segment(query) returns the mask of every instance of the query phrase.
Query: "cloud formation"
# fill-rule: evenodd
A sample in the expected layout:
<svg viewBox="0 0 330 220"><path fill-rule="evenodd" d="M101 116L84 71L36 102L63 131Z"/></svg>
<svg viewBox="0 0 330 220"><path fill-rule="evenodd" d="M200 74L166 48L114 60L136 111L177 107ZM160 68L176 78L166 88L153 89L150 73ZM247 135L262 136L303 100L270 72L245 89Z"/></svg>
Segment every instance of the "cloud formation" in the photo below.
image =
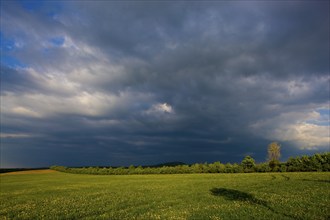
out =
<svg viewBox="0 0 330 220"><path fill-rule="evenodd" d="M1 166L46 166L55 164L68 165L110 165L148 164L178 160L189 163L220 160L239 162L245 154L252 154L259 161L264 160L267 144L271 141L282 142L284 157L311 152L329 150L329 11L329 3L325 1L315 2L298 1L290 2L168 2L94 2L82 1L60 2L46 2L35 5L13 1L2 2L1 13L1 135Z"/></svg>

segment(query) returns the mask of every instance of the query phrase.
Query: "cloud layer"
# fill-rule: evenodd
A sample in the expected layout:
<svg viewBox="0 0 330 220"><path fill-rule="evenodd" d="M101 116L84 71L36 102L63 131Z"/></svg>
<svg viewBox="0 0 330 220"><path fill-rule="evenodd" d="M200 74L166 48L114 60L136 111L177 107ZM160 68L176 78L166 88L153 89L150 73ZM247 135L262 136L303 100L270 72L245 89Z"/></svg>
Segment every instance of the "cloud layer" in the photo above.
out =
<svg viewBox="0 0 330 220"><path fill-rule="evenodd" d="M282 143L284 157L311 152L329 150L329 21L328 2L201 2L92 2L84 1L62 2L47 2L34 5L6 1L2 3L1 12L1 166L46 166L54 164L69 165L110 165L148 164L178 160L189 163L220 160L239 162L245 154L251 154L259 161L264 160L268 142L275 141Z"/></svg>

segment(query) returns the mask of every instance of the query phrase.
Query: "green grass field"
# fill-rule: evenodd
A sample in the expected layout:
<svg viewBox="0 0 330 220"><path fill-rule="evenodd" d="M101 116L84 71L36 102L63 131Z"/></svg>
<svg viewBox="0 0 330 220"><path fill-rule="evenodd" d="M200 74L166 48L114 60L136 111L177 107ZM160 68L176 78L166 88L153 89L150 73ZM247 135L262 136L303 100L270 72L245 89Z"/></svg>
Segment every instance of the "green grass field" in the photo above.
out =
<svg viewBox="0 0 330 220"><path fill-rule="evenodd" d="M71 174L56 172L38 171L24 174L15 173L11 174L2 174L0 184L1 188L0 219L330 219L330 173L264 173L242 174L190 174L168 175L142 175L104 176Z"/></svg>

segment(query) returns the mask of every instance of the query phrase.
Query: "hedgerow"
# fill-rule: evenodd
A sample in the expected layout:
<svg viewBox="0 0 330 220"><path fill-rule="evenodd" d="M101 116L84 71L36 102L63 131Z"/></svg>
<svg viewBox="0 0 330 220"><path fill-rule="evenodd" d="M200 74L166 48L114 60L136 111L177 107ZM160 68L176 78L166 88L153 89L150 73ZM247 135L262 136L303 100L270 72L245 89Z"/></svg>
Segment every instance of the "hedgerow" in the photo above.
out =
<svg viewBox="0 0 330 220"><path fill-rule="evenodd" d="M62 166L51 166L50 169L68 173L83 174L106 175L121 175L144 174L177 174L200 173L240 173L263 172L299 172L320 171L318 172L326 171L330 171L330 152L319 154L317 154L310 156L293 157L289 158L287 162L272 164L274 161L255 164L253 158L249 156L245 157L240 164L235 163L233 164L229 163L223 164L219 162L209 163L198 163L190 165L167 166L157 167L144 167L140 166L136 167L132 165L128 167L93 167L73 168Z"/></svg>

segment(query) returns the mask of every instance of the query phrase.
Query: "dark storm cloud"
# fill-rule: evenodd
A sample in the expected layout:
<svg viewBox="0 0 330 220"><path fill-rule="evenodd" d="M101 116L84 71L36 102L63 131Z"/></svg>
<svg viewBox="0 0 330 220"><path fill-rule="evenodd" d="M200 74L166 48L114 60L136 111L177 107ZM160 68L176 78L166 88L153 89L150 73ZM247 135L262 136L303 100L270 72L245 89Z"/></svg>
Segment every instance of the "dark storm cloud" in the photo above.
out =
<svg viewBox="0 0 330 220"><path fill-rule="evenodd" d="M287 75L291 72L305 71L310 72L310 68L317 73L325 74L328 70L327 61L328 29L328 17L326 4L322 2L315 4L299 2L285 4L277 3L229 3L225 2L211 3L179 4L167 3L156 3L146 4L141 2L120 4L114 3L93 4L89 2L83 2L80 6L83 15L87 17L89 22L74 26L72 31L76 39L81 39L92 45L120 53L127 56L136 56L143 60L145 54L148 63L152 57L162 59L171 56L170 64L175 69L193 65L204 63L208 66L225 58L229 60L238 56L248 55L253 59L260 60L257 65L251 65L252 70L236 71L241 74L250 72L256 74L269 71L270 67L275 68L274 72ZM178 44L174 51L168 48L172 44ZM246 68L247 63L242 62L239 68ZM91 31L86 32L86 28Z"/></svg>
<svg viewBox="0 0 330 220"><path fill-rule="evenodd" d="M19 92L25 92L30 89L34 89L35 85L31 79L31 78L26 75L23 71L19 71L15 69L7 67L2 65L1 68L1 78L2 82L1 87L2 92L8 91Z"/></svg>
<svg viewBox="0 0 330 220"><path fill-rule="evenodd" d="M28 65L21 68L10 67L4 63L1 69L2 85L2 151L1 166L18 166L17 160L21 161L20 166L36 166L57 164L72 165L114 165L147 164L176 160L182 160L187 163L219 160L238 162L245 154L250 154L260 161L265 159L266 147L270 141L277 140L285 144L284 157L305 152L301 147L324 150L329 148L327 133L328 126L322 127L307 122L313 120L317 122L328 116L319 114L320 109L329 109L329 21L328 2L191 2L102 2L75 1L65 2L55 11L46 3L31 10L17 3L5 2L2 7L2 34L13 41L13 49L5 52ZM54 39L62 40L54 44Z"/></svg>

